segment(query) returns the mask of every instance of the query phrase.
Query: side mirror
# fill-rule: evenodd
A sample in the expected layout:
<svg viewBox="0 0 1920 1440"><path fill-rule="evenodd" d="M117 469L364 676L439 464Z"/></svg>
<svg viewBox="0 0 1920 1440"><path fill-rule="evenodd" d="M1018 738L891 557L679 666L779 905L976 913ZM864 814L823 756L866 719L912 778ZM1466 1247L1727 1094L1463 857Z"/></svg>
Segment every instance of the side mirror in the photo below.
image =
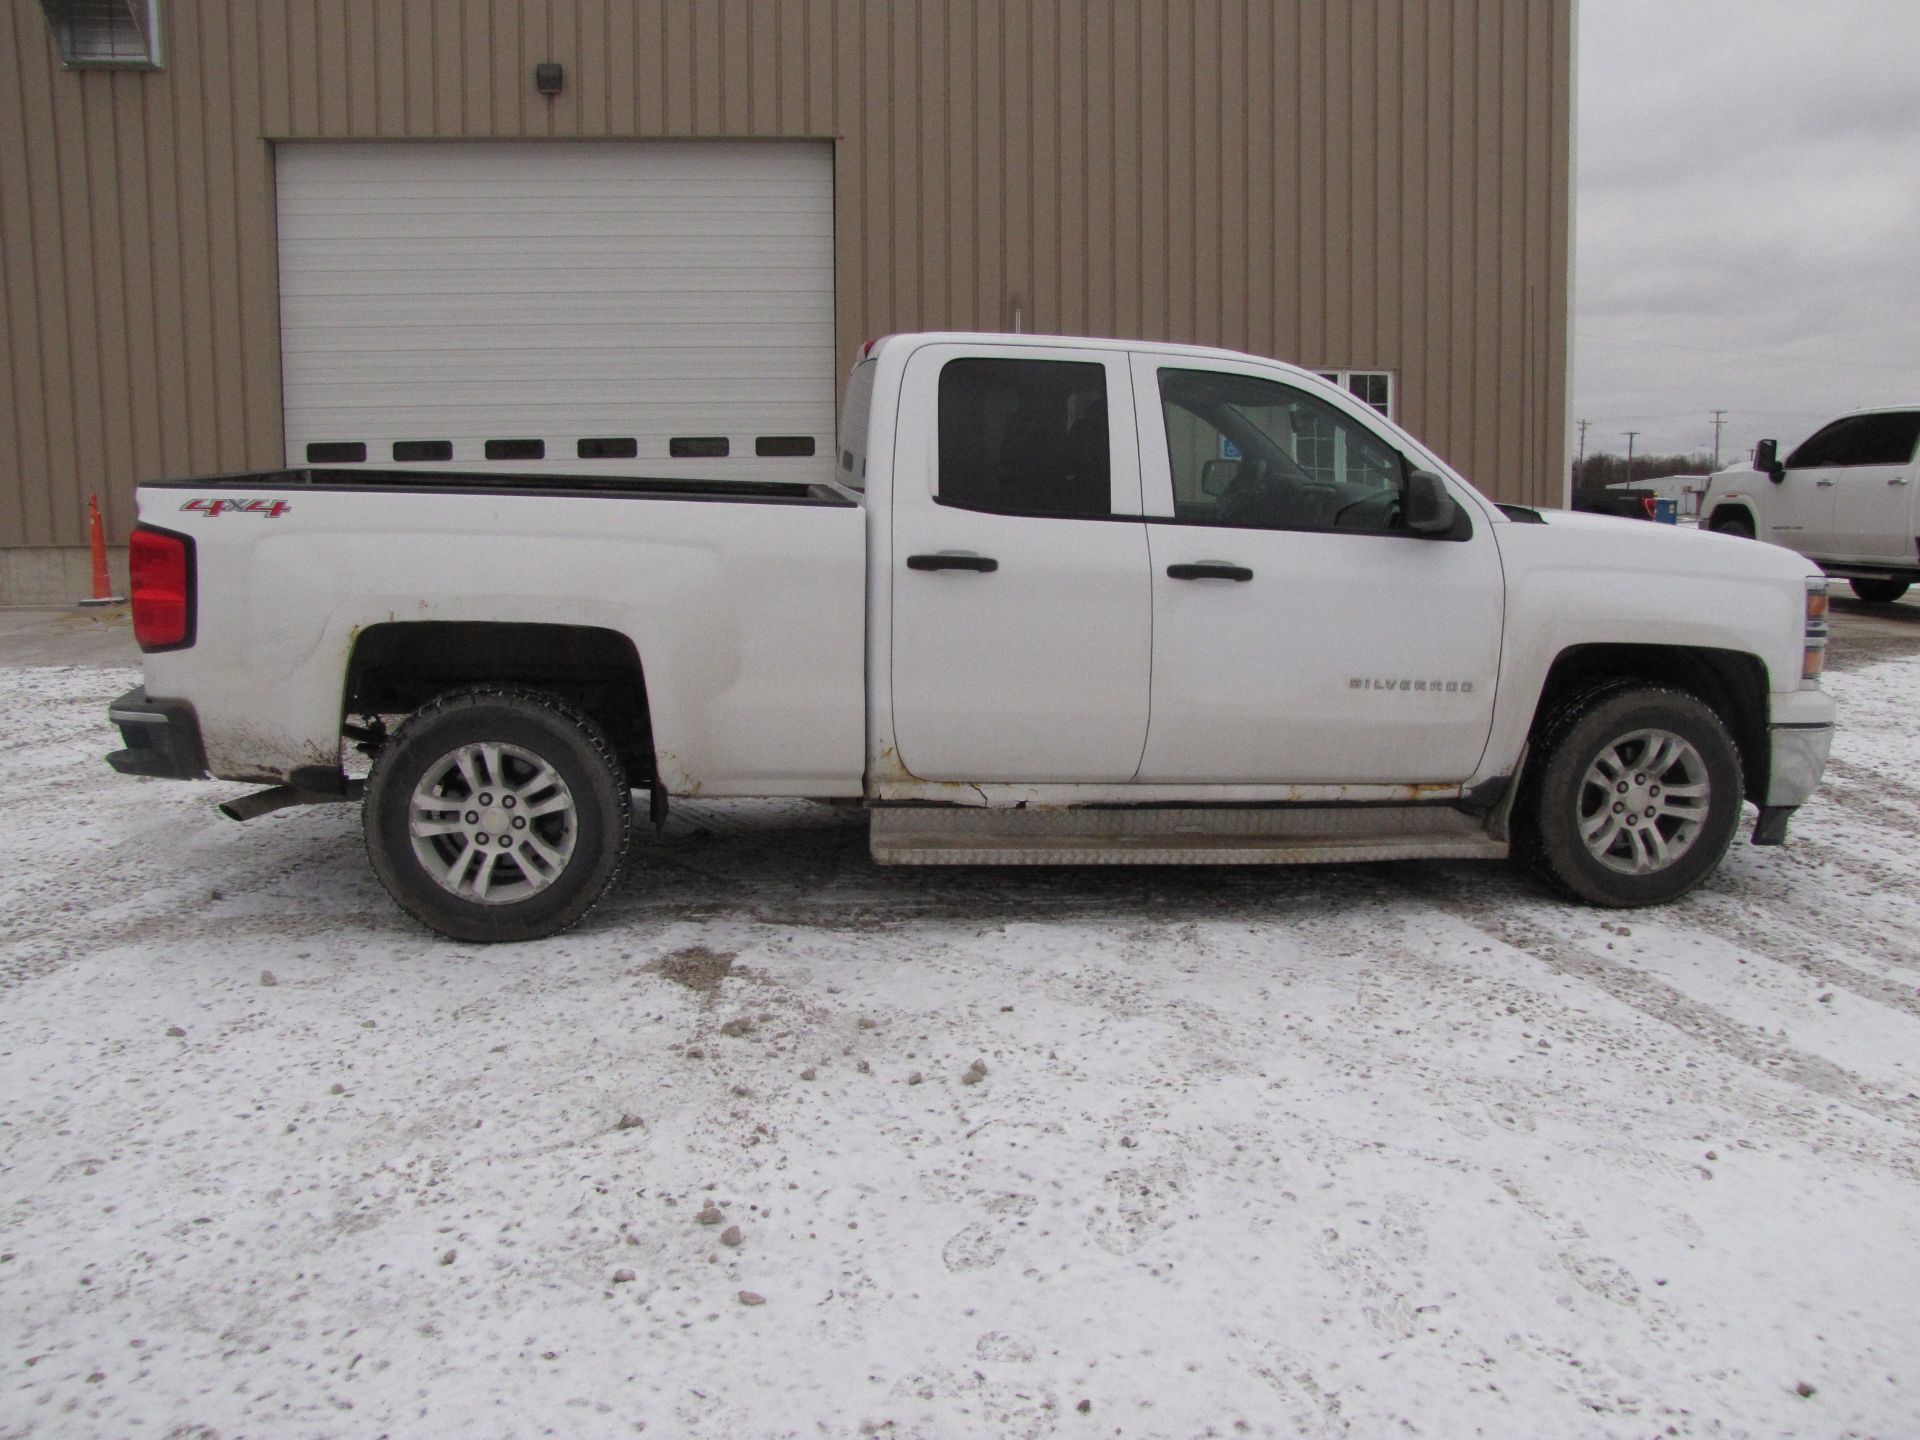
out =
<svg viewBox="0 0 1920 1440"><path fill-rule="evenodd" d="M1754 453L1753 464L1755 469L1767 473L1772 481L1777 484L1783 481L1785 474L1785 466L1778 460L1778 442L1774 439L1764 439L1759 441Z"/></svg>
<svg viewBox="0 0 1920 1440"><path fill-rule="evenodd" d="M1239 473L1242 462L1231 459L1215 459L1203 462L1200 481L1201 492L1211 498L1217 498L1228 490Z"/></svg>
<svg viewBox="0 0 1920 1440"><path fill-rule="evenodd" d="M1457 512L1457 506L1440 476L1432 472L1415 469L1408 476L1404 510L1407 529L1417 534L1443 536L1453 529Z"/></svg>

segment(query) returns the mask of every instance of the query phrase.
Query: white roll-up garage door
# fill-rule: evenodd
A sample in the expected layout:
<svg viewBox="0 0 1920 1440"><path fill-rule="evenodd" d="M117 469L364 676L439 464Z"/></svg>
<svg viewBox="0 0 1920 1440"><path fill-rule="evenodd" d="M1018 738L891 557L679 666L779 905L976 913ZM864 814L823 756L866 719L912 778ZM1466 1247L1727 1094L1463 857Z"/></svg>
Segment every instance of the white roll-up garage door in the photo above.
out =
<svg viewBox="0 0 1920 1440"><path fill-rule="evenodd" d="M277 152L282 359L289 464L397 465L474 470L820 479L832 473L835 385L831 146L820 142L526 142L284 143Z"/></svg>

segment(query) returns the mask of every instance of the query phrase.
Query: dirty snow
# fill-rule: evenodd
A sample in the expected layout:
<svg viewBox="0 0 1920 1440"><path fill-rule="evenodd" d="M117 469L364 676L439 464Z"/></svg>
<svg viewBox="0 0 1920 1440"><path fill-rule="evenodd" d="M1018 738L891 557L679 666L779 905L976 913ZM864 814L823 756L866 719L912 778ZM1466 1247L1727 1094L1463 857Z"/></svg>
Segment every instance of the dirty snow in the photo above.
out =
<svg viewBox="0 0 1920 1440"><path fill-rule="evenodd" d="M1801 812L1786 850L1737 849L1707 890L1665 911L1619 915L1564 907L1503 867L1433 864L1274 871L888 871L866 860L859 818L812 805L682 805L583 932L534 946L483 949L440 942L400 917L369 874L349 809L290 811L238 828L210 811L232 788L124 780L105 770L103 707L132 673L86 668L0 670L0 770L8 796L0 941L0 1435L1319 1436L1899 1436L1920 1433L1920 780L1915 767L1920 658L1832 676L1845 724L1825 796Z"/></svg>

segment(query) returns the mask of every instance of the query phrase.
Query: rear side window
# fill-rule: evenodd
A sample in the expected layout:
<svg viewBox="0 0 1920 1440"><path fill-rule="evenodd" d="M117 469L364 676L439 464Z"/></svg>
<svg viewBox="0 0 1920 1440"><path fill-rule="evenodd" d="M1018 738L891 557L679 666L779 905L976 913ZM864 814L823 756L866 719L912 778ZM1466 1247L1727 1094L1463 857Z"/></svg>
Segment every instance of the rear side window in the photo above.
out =
<svg viewBox="0 0 1920 1440"><path fill-rule="evenodd" d="M1100 519L1112 514L1105 367L1095 362L983 359L956 359L943 366L939 386L939 469L937 497L945 505L1004 514Z"/></svg>
<svg viewBox="0 0 1920 1440"><path fill-rule="evenodd" d="M1913 459L1916 445L1920 438L1920 412L1876 414L1862 417L1866 422L1860 442L1861 458L1856 463L1867 465L1906 465Z"/></svg>
<svg viewBox="0 0 1920 1440"><path fill-rule="evenodd" d="M1786 462L1789 468L1815 468L1872 465L1905 465L1913 459L1916 443L1920 441L1920 411L1849 415L1827 425L1795 449Z"/></svg>
<svg viewBox="0 0 1920 1440"><path fill-rule="evenodd" d="M837 480L845 488L858 492L864 490L868 449L869 414L877 363L869 359L856 366L847 385L838 427Z"/></svg>

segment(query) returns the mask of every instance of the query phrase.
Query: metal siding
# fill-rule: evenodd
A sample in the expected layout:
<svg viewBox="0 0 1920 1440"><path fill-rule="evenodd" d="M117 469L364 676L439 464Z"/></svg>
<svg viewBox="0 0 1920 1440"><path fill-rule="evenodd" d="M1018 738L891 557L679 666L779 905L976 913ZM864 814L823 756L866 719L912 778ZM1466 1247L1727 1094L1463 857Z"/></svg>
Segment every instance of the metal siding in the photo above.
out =
<svg viewBox="0 0 1920 1440"><path fill-rule="evenodd" d="M908 326L1009 327L1085 330L1233 345L1318 366L1393 369L1400 417L1501 498L1553 502L1561 493L1568 327L1572 0L1226 0L1200 7L1155 0L431 0L171 0L164 8L167 68L158 72L61 71L37 0L7 0L0 16L0 128L22 140L0 148L0 364L0 546L83 544L85 494L98 489L121 540L137 478L278 463L281 437L272 139L724 136L834 139L838 366L869 336ZM531 65L546 58L566 65L566 91L552 102L533 92Z"/></svg>

